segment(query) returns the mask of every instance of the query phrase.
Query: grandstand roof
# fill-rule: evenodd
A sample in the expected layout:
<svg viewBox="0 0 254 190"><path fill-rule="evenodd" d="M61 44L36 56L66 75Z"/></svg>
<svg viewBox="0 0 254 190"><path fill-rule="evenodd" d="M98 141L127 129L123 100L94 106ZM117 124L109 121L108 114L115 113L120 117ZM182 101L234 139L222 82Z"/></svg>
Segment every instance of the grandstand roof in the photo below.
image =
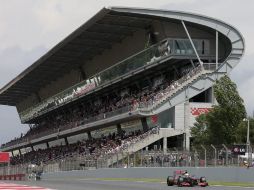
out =
<svg viewBox="0 0 254 190"><path fill-rule="evenodd" d="M144 18L138 18L120 15L109 9L104 8L88 21L77 29L38 60L16 77L0 90L0 104L10 105L13 106L21 100L35 92L45 85L49 83L74 68L79 66L79 57L83 60L88 60L99 54L106 49L110 49L113 43L119 42L127 36L131 35L137 30L146 28L152 20Z"/></svg>
<svg viewBox="0 0 254 190"><path fill-rule="evenodd" d="M14 106L23 99L36 92L43 87L66 73L72 69L80 67L79 59L80 61L81 57L83 61L89 60L106 49L110 49L113 44L119 42L128 36L132 35L135 31L148 28L152 20L155 18L165 19L184 20L207 26L219 30L222 34L233 35L232 40L236 36L242 38L240 33L234 28L223 22L203 16L187 13L171 11L116 7L112 7L110 8L103 8L98 13L63 40L38 60L20 74L1 89L0 90L0 104Z"/></svg>

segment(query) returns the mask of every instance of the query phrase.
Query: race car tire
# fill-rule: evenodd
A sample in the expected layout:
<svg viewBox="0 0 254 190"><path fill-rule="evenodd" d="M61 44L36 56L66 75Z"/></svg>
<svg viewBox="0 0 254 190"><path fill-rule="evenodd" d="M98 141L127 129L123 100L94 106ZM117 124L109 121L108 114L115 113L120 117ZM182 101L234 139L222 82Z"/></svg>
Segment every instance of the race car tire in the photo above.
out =
<svg viewBox="0 0 254 190"><path fill-rule="evenodd" d="M184 178L180 176L179 177L177 183L178 187L181 187L184 180Z"/></svg>
<svg viewBox="0 0 254 190"><path fill-rule="evenodd" d="M200 182L206 182L206 178L204 177L200 177Z"/></svg>
<svg viewBox="0 0 254 190"><path fill-rule="evenodd" d="M193 180L193 185L195 185L193 186L198 185L198 180L196 179L191 179Z"/></svg>
<svg viewBox="0 0 254 190"><path fill-rule="evenodd" d="M192 187L194 186L194 180L190 179L189 183L191 188Z"/></svg>
<svg viewBox="0 0 254 190"><path fill-rule="evenodd" d="M168 176L167 179L167 185L169 186L173 186L174 184L174 178L172 176Z"/></svg>

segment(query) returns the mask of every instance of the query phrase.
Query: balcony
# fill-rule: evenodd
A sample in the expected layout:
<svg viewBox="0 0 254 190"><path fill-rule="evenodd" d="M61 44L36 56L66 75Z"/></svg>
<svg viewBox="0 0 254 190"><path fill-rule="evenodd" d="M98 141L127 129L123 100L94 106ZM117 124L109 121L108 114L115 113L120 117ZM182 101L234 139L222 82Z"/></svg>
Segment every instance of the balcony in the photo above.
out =
<svg viewBox="0 0 254 190"><path fill-rule="evenodd" d="M20 118L23 124L24 123L45 113L50 111L86 95L86 94L91 93L106 86L129 77L131 73L134 74L141 72L148 67L150 68L171 58L186 57L196 57L190 43L187 39L166 39L120 62L97 74L92 77L77 84L31 107L20 113ZM198 52L201 56L212 56L209 53L209 40L193 40L193 41Z"/></svg>

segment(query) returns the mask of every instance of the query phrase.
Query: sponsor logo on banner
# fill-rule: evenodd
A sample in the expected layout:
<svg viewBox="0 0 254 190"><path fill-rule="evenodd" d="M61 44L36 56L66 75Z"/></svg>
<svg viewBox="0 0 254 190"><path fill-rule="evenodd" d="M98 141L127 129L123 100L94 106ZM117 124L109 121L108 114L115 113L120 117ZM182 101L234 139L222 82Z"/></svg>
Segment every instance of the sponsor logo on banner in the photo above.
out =
<svg viewBox="0 0 254 190"><path fill-rule="evenodd" d="M245 155L246 151L246 145L233 145L232 152L237 155Z"/></svg>
<svg viewBox="0 0 254 190"><path fill-rule="evenodd" d="M191 114L194 116L198 116L202 114L206 114L213 108L198 108L194 107L192 108L191 109Z"/></svg>
<svg viewBox="0 0 254 190"><path fill-rule="evenodd" d="M156 124L158 121L158 116L157 115L153 115L152 117L151 115L151 120L153 124Z"/></svg>
<svg viewBox="0 0 254 190"><path fill-rule="evenodd" d="M9 153L7 152L0 152L0 163L8 163L10 160Z"/></svg>

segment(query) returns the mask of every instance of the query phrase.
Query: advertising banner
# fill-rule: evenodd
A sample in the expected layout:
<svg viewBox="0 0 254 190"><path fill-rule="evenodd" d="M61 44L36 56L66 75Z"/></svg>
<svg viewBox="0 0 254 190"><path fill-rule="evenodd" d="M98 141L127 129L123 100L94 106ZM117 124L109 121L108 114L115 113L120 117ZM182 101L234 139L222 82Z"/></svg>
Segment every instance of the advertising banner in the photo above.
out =
<svg viewBox="0 0 254 190"><path fill-rule="evenodd" d="M232 152L237 155L245 155L246 151L246 145L233 145Z"/></svg>
<svg viewBox="0 0 254 190"><path fill-rule="evenodd" d="M9 152L0 152L0 163L8 163L10 160Z"/></svg>

